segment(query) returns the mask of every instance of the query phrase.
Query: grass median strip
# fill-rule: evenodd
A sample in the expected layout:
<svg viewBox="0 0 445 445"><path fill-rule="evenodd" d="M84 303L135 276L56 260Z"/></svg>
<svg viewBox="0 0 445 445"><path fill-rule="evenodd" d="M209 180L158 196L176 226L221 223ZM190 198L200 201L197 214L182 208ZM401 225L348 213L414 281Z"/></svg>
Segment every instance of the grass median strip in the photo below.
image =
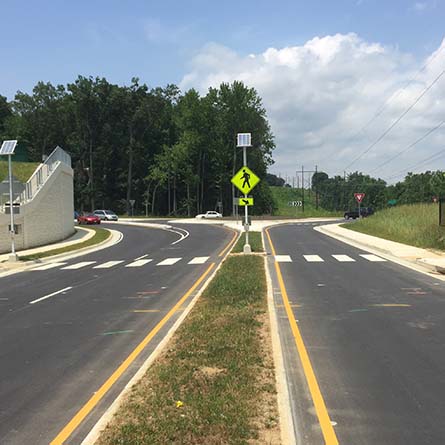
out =
<svg viewBox="0 0 445 445"><path fill-rule="evenodd" d="M254 232L249 232L249 243L251 247L252 252L262 252L264 251L262 243L261 232L257 232L253 231ZM245 243L245 233L242 233L239 239L234 247L232 251L234 253L239 253L243 252L243 247Z"/></svg>
<svg viewBox="0 0 445 445"><path fill-rule="evenodd" d="M19 256L19 259L23 261L29 261L39 259L50 256L66 253L98 244L108 239L112 234L106 229L95 227L88 227L96 232L94 236L83 242L78 243L59 248L54 249L46 251L36 253L31 255Z"/></svg>
<svg viewBox="0 0 445 445"><path fill-rule="evenodd" d="M256 256L234 256L227 259L188 317L177 331L168 347L137 385L133 387L117 414L102 434L96 445L191 444L280 444L276 403L274 370L271 351L267 310L264 264L263 258Z"/></svg>

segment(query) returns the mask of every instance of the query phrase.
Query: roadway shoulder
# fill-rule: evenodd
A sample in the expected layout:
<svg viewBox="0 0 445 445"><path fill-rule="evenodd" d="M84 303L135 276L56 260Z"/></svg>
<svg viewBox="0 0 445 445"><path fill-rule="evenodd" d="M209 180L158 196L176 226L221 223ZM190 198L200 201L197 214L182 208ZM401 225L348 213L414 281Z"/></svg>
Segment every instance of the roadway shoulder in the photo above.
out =
<svg viewBox="0 0 445 445"><path fill-rule="evenodd" d="M338 224L330 224L321 226L314 227L314 230L357 248L379 255L389 260L398 264L429 275L434 274L434 277L438 278L438 274L443 274L445 271L445 254L435 251L420 248L396 242L350 230L342 227Z"/></svg>

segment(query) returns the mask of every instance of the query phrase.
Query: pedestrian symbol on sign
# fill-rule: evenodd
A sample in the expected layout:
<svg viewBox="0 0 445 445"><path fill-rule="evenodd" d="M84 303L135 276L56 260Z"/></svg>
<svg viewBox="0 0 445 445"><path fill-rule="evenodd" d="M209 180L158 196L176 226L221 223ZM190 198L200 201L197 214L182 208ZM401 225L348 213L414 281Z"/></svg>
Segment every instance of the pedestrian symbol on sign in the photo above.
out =
<svg viewBox="0 0 445 445"><path fill-rule="evenodd" d="M246 195L259 183L260 179L255 173L246 166L244 166L239 170L231 180L231 181L242 193Z"/></svg>

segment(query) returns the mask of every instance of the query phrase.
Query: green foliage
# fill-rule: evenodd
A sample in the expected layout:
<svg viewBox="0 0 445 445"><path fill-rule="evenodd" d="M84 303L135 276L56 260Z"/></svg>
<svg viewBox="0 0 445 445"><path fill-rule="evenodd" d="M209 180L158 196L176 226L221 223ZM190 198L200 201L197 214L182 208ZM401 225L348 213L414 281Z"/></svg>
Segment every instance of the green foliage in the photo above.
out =
<svg viewBox="0 0 445 445"><path fill-rule="evenodd" d="M39 164L38 163L16 162L12 162L12 173L19 181L23 183L27 182L34 172ZM0 182L8 178L9 171L8 170L8 161L0 161Z"/></svg>
<svg viewBox="0 0 445 445"><path fill-rule="evenodd" d="M374 215L353 223L344 225L346 228L371 235L414 246L424 248L432 248L445 250L445 228L439 225L439 208L438 204L414 204L390 208L380 211Z"/></svg>
<svg viewBox="0 0 445 445"><path fill-rule="evenodd" d="M211 88L203 98L194 89L182 94L176 86L150 89L136 78L131 79L131 85L122 87L108 82L105 78L79 76L74 82L65 86L39 82L30 94L18 92L10 105L0 96L0 133L3 128L4 137L17 138L28 146L31 160L39 161L59 144L71 154L75 178L75 204L78 209L101 207L128 213L130 200L136 200L136 213L147 206L153 214L191 215L216 208L221 202L225 214L231 213L232 205L232 190L230 178L241 167L242 159L240 150L235 147L236 132L252 132L254 146L249 152L249 165L261 178L265 178L267 167L272 161L273 139L260 98L254 89L246 87L243 83L223 84L218 88ZM262 213L271 208L270 193L265 182L255 192L258 204L255 210Z"/></svg>
<svg viewBox="0 0 445 445"><path fill-rule="evenodd" d="M274 211L272 215L299 218L313 217L330 216L338 216L340 213L333 211L327 211L320 206L316 210L316 194L311 190L304 190L305 200L305 204L304 213L302 206L295 207L289 206L289 202L294 201L302 201L302 190L290 187L270 187L274 204Z"/></svg>

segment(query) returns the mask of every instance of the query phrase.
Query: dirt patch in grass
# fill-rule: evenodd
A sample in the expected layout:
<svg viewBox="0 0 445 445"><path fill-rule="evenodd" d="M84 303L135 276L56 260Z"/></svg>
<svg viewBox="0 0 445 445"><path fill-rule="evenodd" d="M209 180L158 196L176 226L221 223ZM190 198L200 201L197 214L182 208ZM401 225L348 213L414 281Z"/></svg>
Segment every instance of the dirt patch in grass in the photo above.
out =
<svg viewBox="0 0 445 445"><path fill-rule="evenodd" d="M265 275L263 258L256 256L234 256L228 258L165 350L139 383L131 389L117 414L101 435L97 445L194 444L218 445L223 444L280 444L274 370L271 347L269 320L267 309Z"/></svg>

